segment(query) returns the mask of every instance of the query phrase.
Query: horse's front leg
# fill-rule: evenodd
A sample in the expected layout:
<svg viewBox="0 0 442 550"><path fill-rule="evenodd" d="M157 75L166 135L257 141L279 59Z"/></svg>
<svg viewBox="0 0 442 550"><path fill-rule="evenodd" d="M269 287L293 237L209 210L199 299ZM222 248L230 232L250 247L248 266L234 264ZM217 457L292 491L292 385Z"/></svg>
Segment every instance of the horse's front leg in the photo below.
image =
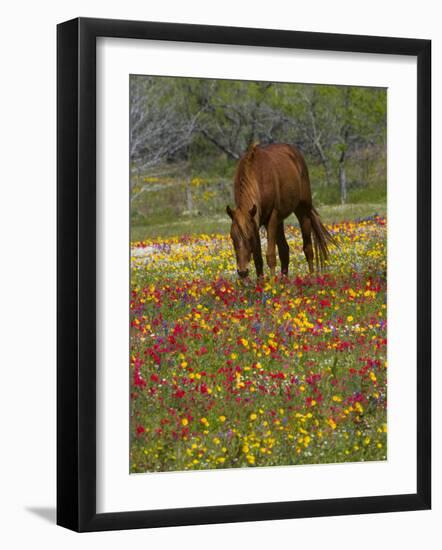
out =
<svg viewBox="0 0 442 550"><path fill-rule="evenodd" d="M273 210L266 227L267 231L267 252L266 257L268 266L269 266L272 277L275 276L276 262L276 243L278 223L277 213L276 210Z"/></svg>
<svg viewBox="0 0 442 550"><path fill-rule="evenodd" d="M255 245L253 252L253 256L256 272L258 278L261 278L263 275L263 261L262 254L260 237L258 232Z"/></svg>

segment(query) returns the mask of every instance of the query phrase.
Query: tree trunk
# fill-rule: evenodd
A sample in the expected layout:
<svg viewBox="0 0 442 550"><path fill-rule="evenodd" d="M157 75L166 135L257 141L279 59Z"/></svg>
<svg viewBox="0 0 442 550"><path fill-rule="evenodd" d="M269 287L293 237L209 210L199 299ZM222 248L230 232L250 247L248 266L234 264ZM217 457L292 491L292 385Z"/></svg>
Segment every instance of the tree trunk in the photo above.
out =
<svg viewBox="0 0 442 550"><path fill-rule="evenodd" d="M340 188L341 204L345 204L347 200L347 185L345 167L344 159L342 158L339 164L339 182Z"/></svg>
<svg viewBox="0 0 442 550"><path fill-rule="evenodd" d="M315 147L320 158L320 160L324 168L326 184L327 187L330 186L331 180L330 168L328 160L320 143L319 140L315 140Z"/></svg>
<svg viewBox="0 0 442 550"><path fill-rule="evenodd" d="M194 207L193 206L193 200L191 186L191 178L189 177L185 179L186 193L187 210L189 213L193 212Z"/></svg>
<svg viewBox="0 0 442 550"><path fill-rule="evenodd" d="M342 137L343 135L341 154L339 160L339 180L341 200L341 204L345 204L347 200L347 184L345 166L346 153L349 146L349 137L350 129L349 124L350 114L349 110L350 104L350 87L346 87L344 93L344 124L342 130Z"/></svg>
<svg viewBox="0 0 442 550"><path fill-rule="evenodd" d="M331 178L330 171L330 167L328 161L324 158L325 159L321 159L321 161L323 165L325 173L325 177L326 185L328 188L330 186Z"/></svg>

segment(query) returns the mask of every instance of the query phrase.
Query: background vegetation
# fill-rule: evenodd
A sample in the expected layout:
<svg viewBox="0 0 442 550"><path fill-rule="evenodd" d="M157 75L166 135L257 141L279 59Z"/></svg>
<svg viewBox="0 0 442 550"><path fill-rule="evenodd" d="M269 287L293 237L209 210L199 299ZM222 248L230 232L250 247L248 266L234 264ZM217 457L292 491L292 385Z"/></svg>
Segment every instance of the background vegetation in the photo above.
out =
<svg viewBox="0 0 442 550"><path fill-rule="evenodd" d="M321 215L330 221L385 212L386 186L386 90L374 88L162 77L132 75L130 81L130 137L132 238L137 239L145 237L227 229L228 223L224 211L226 203L232 202L232 179L237 162L251 141L260 143L285 142L295 144L305 155L309 167L315 206L321 207Z"/></svg>

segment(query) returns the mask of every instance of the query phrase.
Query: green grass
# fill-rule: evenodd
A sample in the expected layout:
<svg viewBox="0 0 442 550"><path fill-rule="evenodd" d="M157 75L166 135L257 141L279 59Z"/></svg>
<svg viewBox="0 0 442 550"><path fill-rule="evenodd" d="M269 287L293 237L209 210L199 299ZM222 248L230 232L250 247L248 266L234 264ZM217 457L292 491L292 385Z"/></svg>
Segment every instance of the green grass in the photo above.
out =
<svg viewBox="0 0 442 550"><path fill-rule="evenodd" d="M230 226L230 221L227 215L222 213L211 216L196 216L192 217L184 216L155 216L152 224L139 224L132 222L131 233L131 241L137 241L157 237L167 237L178 236L186 234L201 234L228 233ZM386 216L386 202L372 202L374 203L335 205L323 205L317 208L324 222L331 223L354 220L378 214L381 216ZM295 216L291 216L287 221L293 223L297 223Z"/></svg>

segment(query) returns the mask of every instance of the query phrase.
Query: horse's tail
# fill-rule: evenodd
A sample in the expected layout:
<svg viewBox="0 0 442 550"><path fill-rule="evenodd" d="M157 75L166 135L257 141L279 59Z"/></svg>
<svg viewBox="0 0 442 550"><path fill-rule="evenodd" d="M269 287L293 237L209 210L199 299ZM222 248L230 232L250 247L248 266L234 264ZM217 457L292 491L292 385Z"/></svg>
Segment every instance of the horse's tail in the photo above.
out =
<svg viewBox="0 0 442 550"><path fill-rule="evenodd" d="M316 269L323 269L329 257L329 252L328 245L330 244L339 248L339 244L324 225L318 213L314 207L312 207L309 215L311 222L313 235Z"/></svg>

